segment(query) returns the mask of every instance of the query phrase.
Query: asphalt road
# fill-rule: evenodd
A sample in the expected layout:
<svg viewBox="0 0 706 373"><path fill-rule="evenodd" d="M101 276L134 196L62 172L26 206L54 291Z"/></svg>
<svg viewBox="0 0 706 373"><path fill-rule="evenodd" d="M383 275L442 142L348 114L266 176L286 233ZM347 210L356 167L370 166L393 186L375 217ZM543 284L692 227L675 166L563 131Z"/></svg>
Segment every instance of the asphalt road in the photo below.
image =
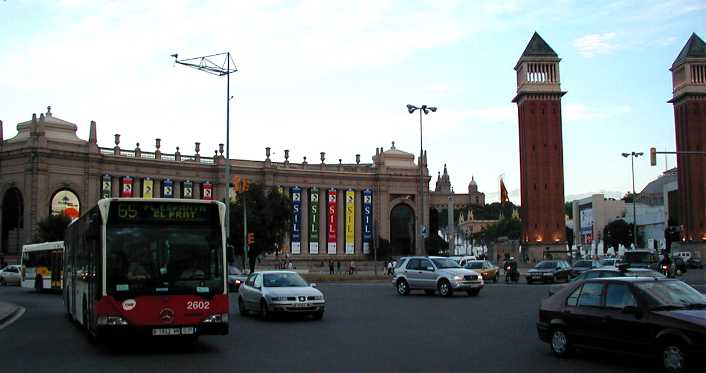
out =
<svg viewBox="0 0 706 373"><path fill-rule="evenodd" d="M320 284L327 298L327 311L322 321L284 317L273 321L264 321L256 317L242 318L236 311L235 296L231 297L231 335L202 337L195 346L182 346L164 339L127 340L118 345L92 345L81 329L64 318L61 297L53 294L39 294L20 288L0 287L0 299L25 306L27 312L15 323L0 331L0 371L5 372L169 372L191 371L324 372L626 372L657 371L652 362L601 353L585 352L566 360L554 358L547 345L538 340L535 328L538 305L549 289L544 285L487 285L477 298L458 294L452 298L415 294L405 297L397 296L388 283ZM702 291L706 291L706 275L700 271L691 273L686 279Z"/></svg>

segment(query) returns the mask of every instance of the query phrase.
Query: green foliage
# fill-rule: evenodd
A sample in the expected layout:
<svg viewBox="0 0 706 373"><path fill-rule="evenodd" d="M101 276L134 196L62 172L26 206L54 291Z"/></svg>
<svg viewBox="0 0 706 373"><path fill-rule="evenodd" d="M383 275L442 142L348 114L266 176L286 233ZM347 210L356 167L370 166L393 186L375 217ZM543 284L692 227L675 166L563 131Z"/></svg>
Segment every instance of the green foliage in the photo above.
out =
<svg viewBox="0 0 706 373"><path fill-rule="evenodd" d="M633 241L633 225L628 223L621 219L620 220L616 220L606 225L603 231L604 245L604 251L609 247L613 247L617 251L619 245L630 246Z"/></svg>
<svg viewBox="0 0 706 373"><path fill-rule="evenodd" d="M230 206L230 237L234 250L235 255L244 255L243 248L244 233L243 228L243 206L246 205L247 215L247 231L254 233L255 241L249 248L248 257L250 264L250 269L254 271L255 259L258 255L265 253L272 253L278 250L288 231L291 219L291 201L286 195L278 193L275 189L268 191L261 185L251 183L248 192L239 193L237 201ZM229 259L233 261L233 256L229 253Z"/></svg>
<svg viewBox="0 0 706 373"><path fill-rule="evenodd" d="M567 243L568 247L572 247L574 243L574 231L572 228L568 227L566 227L565 231Z"/></svg>
<svg viewBox="0 0 706 373"><path fill-rule="evenodd" d="M60 241L64 241L64 233L66 228L71 222L71 218L65 215L51 215L37 222L37 234L35 239L35 243L45 242Z"/></svg>
<svg viewBox="0 0 706 373"><path fill-rule="evenodd" d="M564 210L566 216L567 215L569 219L573 219L573 202L571 201L567 202L565 202L564 206Z"/></svg>
<svg viewBox="0 0 706 373"><path fill-rule="evenodd" d="M462 209L454 209L454 218L456 223L458 223L459 216L463 213L465 217L472 210L475 220L495 220L499 219L502 213L503 218L511 218L514 211L518 207L512 203L500 204L499 202L495 202L484 206L473 206ZM448 226L448 209L443 209L439 214L439 228L445 228Z"/></svg>
<svg viewBox="0 0 706 373"><path fill-rule="evenodd" d="M507 217L502 220L483 229L480 234L480 239L485 243L495 242L500 237L507 237L512 240L516 240L520 238L522 229L521 221Z"/></svg>

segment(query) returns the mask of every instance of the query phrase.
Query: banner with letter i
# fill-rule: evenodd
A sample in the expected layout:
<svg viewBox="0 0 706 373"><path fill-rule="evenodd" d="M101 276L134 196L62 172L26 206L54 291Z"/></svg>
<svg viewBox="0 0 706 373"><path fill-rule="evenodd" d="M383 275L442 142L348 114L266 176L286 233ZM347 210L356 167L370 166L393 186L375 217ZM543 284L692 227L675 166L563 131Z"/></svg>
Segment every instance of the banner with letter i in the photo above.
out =
<svg viewBox="0 0 706 373"><path fill-rule="evenodd" d="M142 188L142 194L143 198L149 199L153 198L153 180L150 178L145 178L143 179Z"/></svg>
<svg viewBox="0 0 706 373"><path fill-rule="evenodd" d="M292 217L291 250L292 254L301 254L301 195L302 190L299 186L294 186L291 190L291 196L293 212Z"/></svg>
<svg viewBox="0 0 706 373"><path fill-rule="evenodd" d="M372 240L372 192L369 188L362 191L363 197L362 223L363 241L363 254L370 254L370 243Z"/></svg>
<svg viewBox="0 0 706 373"><path fill-rule="evenodd" d="M336 189L332 188L328 190L327 209L327 254L336 254L337 234L337 195Z"/></svg>
<svg viewBox="0 0 706 373"><path fill-rule="evenodd" d="M212 184L208 181L205 181L202 185L203 190L202 193L202 199L207 200L213 200L213 188Z"/></svg>
<svg viewBox="0 0 706 373"><path fill-rule="evenodd" d="M311 188L309 192L309 254L319 254L319 226L320 222L319 217L319 188Z"/></svg>
<svg viewBox="0 0 706 373"><path fill-rule="evenodd" d="M121 181L121 191L120 196L123 197L133 197L133 178L129 176L124 176Z"/></svg>
<svg viewBox="0 0 706 373"><path fill-rule="evenodd" d="M173 181L170 179L165 179L162 183L162 197L165 198L173 198L173 192L174 194L173 187Z"/></svg>
<svg viewBox="0 0 706 373"><path fill-rule="evenodd" d="M187 180L182 183L182 198L190 199L193 198L193 182L189 180Z"/></svg>
<svg viewBox="0 0 706 373"><path fill-rule="evenodd" d="M355 192L352 190L347 190L345 194L345 254L354 254L354 250L355 246L354 241L355 234L354 233L355 229L355 225L354 221L355 217Z"/></svg>
<svg viewBox="0 0 706 373"><path fill-rule="evenodd" d="M102 176L101 191L101 198L111 198L112 196L112 178L110 174L106 174Z"/></svg>

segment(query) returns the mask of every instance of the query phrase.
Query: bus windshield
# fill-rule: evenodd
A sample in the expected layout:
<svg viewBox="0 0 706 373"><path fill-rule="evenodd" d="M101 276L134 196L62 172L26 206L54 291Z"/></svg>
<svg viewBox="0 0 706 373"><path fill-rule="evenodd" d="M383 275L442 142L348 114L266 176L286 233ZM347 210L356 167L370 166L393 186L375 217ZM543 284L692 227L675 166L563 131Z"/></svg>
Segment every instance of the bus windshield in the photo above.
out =
<svg viewBox="0 0 706 373"><path fill-rule="evenodd" d="M161 225L146 225L144 226L108 227L106 233L106 284L108 293L189 293L200 292L217 293L223 291L222 262L220 232L217 226Z"/></svg>

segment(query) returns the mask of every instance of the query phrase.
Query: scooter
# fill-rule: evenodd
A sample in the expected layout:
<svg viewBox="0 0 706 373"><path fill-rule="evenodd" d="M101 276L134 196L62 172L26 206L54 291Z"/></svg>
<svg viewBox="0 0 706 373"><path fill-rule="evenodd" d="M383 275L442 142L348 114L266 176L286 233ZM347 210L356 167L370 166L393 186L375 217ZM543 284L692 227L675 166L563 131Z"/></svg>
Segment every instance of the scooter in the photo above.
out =
<svg viewBox="0 0 706 373"><path fill-rule="evenodd" d="M519 273L516 269L516 266L515 266L511 264L505 266L505 282L508 283L512 282L517 283L519 282Z"/></svg>

